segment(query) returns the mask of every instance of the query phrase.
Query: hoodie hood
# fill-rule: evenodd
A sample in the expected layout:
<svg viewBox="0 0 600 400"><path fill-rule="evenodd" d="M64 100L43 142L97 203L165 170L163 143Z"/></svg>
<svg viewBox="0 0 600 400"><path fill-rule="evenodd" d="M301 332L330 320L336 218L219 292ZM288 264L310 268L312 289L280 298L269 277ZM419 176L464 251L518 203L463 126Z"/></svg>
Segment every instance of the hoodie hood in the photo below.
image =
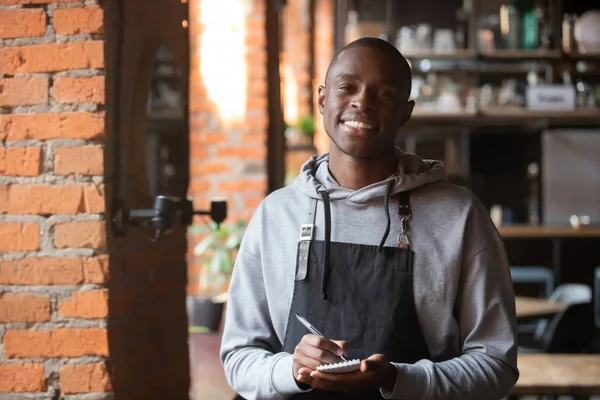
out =
<svg viewBox="0 0 600 400"><path fill-rule="evenodd" d="M424 160L412 154L404 153L401 149L396 149L398 160L398 168L395 174L380 182L375 183L358 190L353 190L341 187L329 171L329 154L314 156L304 163L298 176L292 184L306 195L317 200L322 198L321 192L326 192L331 200L345 199L353 203L360 204L417 188L424 185L438 181L445 181L447 177L444 165L441 161L431 160Z"/></svg>
<svg viewBox="0 0 600 400"><path fill-rule="evenodd" d="M328 300L328 288L331 270L330 263L331 229L332 224L331 209L331 201L344 199L353 204L363 204L373 200L383 200L383 209L386 220L386 224L377 251L381 252L388 237L391 225L391 219L389 207L389 197L430 183L446 180L446 174L443 164L438 161L425 161L412 154L406 154L397 148L398 166L396 173L382 181L357 190L346 189L340 186L329 171L329 154L311 157L303 166L299 175L293 183L300 191L313 199L322 201L324 205L324 241L323 254L324 266L321 284L321 296L324 300ZM405 238L405 245L410 245L406 234L407 222L410 218L411 214L408 197L399 195L398 217L402 222L403 228L399 237L399 246L401 238Z"/></svg>

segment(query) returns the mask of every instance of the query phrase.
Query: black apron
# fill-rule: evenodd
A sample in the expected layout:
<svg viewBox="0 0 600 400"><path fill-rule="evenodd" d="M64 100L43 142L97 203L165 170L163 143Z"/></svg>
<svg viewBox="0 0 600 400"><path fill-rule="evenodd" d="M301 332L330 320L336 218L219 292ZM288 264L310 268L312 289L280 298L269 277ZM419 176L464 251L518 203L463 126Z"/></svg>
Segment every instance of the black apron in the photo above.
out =
<svg viewBox="0 0 600 400"><path fill-rule="evenodd" d="M364 359L374 354L384 354L389 361L411 364L423 359L431 359L427 345L421 331L415 308L413 285L413 263L414 253L411 249L407 233L410 216L409 193L399 193L398 198L398 217L401 221L402 230L398 237L398 247L384 247L390 228L388 197L386 192L384 208L387 218L387 227L379 246L330 242L331 216L327 192L321 192L324 206L325 222L325 240L316 242L313 238L317 201L309 214L313 223L302 226L298 252L293 297L284 340L283 351L293 354L296 346L308 331L294 316L296 312L305 318L327 338L348 341L347 359ZM317 389L292 396L296 400L334 399L353 400L383 399L378 388L357 393L322 391ZM236 399L243 399L238 395Z"/></svg>
<svg viewBox="0 0 600 400"><path fill-rule="evenodd" d="M413 284L413 263L414 253L410 248L407 232L410 215L409 193L400 193L399 198L398 216L402 222L402 231L398 237L398 247L383 247L390 226L387 196L384 207L387 213L388 225L380 246L330 242L330 213L328 195L322 192L325 209L325 241L314 241L308 225L304 225L298 252L297 270L292 303L287 325L283 351L292 353L303 336L310 332L293 317L296 312L305 318L327 338L348 341L347 359L364 359L376 353L384 354L389 361L412 364L422 359L430 359L429 351L419 325L414 299ZM309 392L296 395L292 399L383 399L378 388L359 393L328 392L315 389Z"/></svg>

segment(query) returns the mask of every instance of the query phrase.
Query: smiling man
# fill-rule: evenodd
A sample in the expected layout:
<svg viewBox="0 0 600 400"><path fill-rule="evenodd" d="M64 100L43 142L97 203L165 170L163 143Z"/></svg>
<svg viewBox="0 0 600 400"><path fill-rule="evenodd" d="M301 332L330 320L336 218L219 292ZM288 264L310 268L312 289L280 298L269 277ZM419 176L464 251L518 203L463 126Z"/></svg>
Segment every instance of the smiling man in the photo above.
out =
<svg viewBox="0 0 600 400"><path fill-rule="evenodd" d="M331 140L331 153L309 159L294 183L269 195L259 206L249 225L237 258L230 289L221 353L228 383L244 399L500 399L508 393L518 378L516 363L516 322L513 290L503 244L483 205L469 192L448 183L442 162L421 160L394 147L398 129L408 122L415 103L409 100L411 76L407 62L391 44L375 38L362 38L344 47L331 62L324 85L319 88L319 108L324 118L324 127ZM361 360L359 370L338 374L316 371L319 365L341 362L343 358ZM321 332L311 333L294 315L300 315Z"/></svg>

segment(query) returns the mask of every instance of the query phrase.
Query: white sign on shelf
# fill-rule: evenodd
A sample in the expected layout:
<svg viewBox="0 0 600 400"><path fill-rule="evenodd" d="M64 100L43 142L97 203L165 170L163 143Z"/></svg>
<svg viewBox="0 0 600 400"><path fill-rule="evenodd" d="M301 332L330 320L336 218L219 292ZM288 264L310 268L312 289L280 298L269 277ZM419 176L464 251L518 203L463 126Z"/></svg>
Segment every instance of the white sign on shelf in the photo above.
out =
<svg viewBox="0 0 600 400"><path fill-rule="evenodd" d="M576 95L575 88L571 85L537 85L535 86L528 86L526 90L526 100L527 108L531 110L540 110L563 111L574 110L576 106Z"/></svg>

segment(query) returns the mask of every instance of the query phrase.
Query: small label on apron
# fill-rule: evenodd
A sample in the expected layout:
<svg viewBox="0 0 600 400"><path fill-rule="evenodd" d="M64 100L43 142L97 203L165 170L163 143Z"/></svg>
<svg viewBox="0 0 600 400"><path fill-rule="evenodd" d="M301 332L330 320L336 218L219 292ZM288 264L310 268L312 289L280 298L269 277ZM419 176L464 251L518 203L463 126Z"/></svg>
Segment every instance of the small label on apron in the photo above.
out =
<svg viewBox="0 0 600 400"><path fill-rule="evenodd" d="M298 245L297 266L295 280L298 281L303 280L306 278L308 267L308 261L310 250L310 245L312 241L314 228L314 224L305 224L301 226L300 240Z"/></svg>

